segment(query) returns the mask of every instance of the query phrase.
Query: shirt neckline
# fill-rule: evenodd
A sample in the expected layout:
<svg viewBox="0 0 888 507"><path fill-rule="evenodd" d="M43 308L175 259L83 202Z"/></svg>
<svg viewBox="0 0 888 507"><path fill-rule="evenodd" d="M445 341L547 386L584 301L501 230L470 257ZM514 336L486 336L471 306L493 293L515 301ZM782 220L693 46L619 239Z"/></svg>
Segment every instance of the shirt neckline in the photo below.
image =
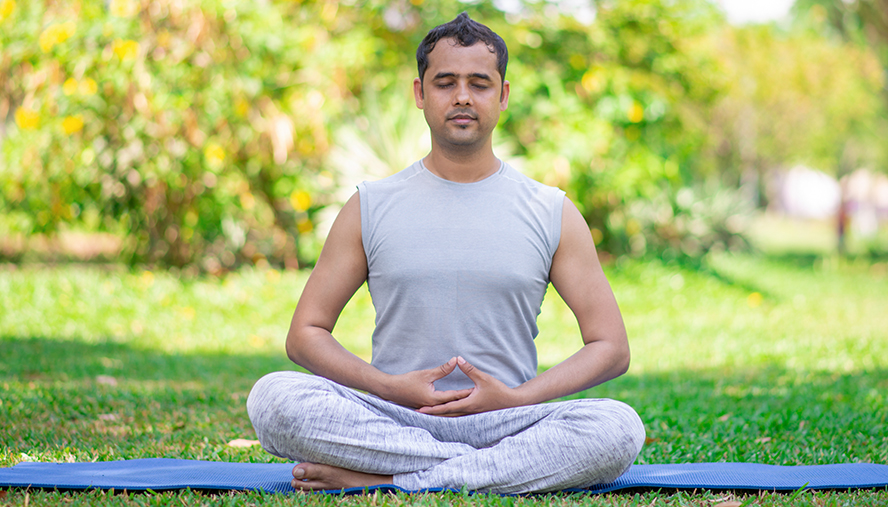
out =
<svg viewBox="0 0 888 507"><path fill-rule="evenodd" d="M438 176L426 167L422 158L418 162L421 170L426 174L430 176L434 179L447 184L462 186L479 185L494 180L502 174L505 170L505 162L500 159L500 165L498 169L488 176L480 180L472 182L457 182Z"/></svg>

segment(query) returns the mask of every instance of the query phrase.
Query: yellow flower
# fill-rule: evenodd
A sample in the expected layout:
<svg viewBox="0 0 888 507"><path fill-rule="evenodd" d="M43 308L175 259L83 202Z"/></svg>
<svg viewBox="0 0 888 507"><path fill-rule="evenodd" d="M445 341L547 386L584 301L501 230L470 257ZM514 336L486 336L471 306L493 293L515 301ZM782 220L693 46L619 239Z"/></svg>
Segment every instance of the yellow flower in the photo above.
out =
<svg viewBox="0 0 888 507"><path fill-rule="evenodd" d="M76 24L72 21L55 24L51 25L44 30L39 37L39 44L43 52L47 53L52 50L54 46L62 43L72 36L76 30Z"/></svg>
<svg viewBox="0 0 888 507"><path fill-rule="evenodd" d="M79 84L79 92L81 95L88 96L96 94L98 90L98 87L96 81L90 78L84 78Z"/></svg>
<svg viewBox="0 0 888 507"><path fill-rule="evenodd" d="M111 0L110 5L110 11L113 17L131 17L138 13L139 9L138 3L133 0Z"/></svg>
<svg viewBox="0 0 888 507"><path fill-rule="evenodd" d="M293 192L290 196L290 202L294 210L298 212L304 212L310 207L312 203L312 199L310 194L302 190L298 190Z"/></svg>
<svg viewBox="0 0 888 507"><path fill-rule="evenodd" d="M40 121L40 117L38 113L26 107L21 107L15 111L15 121L19 128L23 130L35 130L39 127Z"/></svg>
<svg viewBox="0 0 888 507"><path fill-rule="evenodd" d="M219 145L215 143L209 143L205 148L204 155L208 162L211 166L217 168L221 166L225 159L226 154L223 148Z"/></svg>
<svg viewBox="0 0 888 507"><path fill-rule="evenodd" d="M140 47L139 42L132 40L128 40L116 39L113 43L112 47L114 52L122 62L131 59L135 59L138 54Z"/></svg>
<svg viewBox="0 0 888 507"><path fill-rule="evenodd" d="M252 210L255 206L255 198L252 193L248 192L240 194L239 198L240 198L241 207L246 210Z"/></svg>
<svg viewBox="0 0 888 507"><path fill-rule="evenodd" d="M310 219L306 218L301 220L297 224L297 229L299 233L304 234L309 233L313 230L314 226Z"/></svg>
<svg viewBox="0 0 888 507"><path fill-rule="evenodd" d="M240 116L243 117L247 115L250 109L250 103L243 98L239 98L235 104L235 113Z"/></svg>
<svg viewBox="0 0 888 507"><path fill-rule="evenodd" d="M68 78L63 84L62 88L64 95L68 96L72 95L77 92L78 84L77 80L73 78Z"/></svg>
<svg viewBox="0 0 888 507"><path fill-rule="evenodd" d="M633 102L633 104L631 105L627 114L629 121L633 123L637 123L641 122L644 118L644 109L642 105L637 102Z"/></svg>
<svg viewBox="0 0 888 507"><path fill-rule="evenodd" d="M0 3L0 23L1 23L11 16L15 9L16 5L15 0L2 0Z"/></svg>
<svg viewBox="0 0 888 507"><path fill-rule="evenodd" d="M589 70L581 77L581 85L588 93L596 93L602 89L606 83L604 78L601 73L593 70Z"/></svg>
<svg viewBox="0 0 888 507"><path fill-rule="evenodd" d="M749 294L747 298L747 303L750 308L755 308L760 307L763 301L763 297L761 293L757 292L752 292L754 293Z"/></svg>
<svg viewBox="0 0 888 507"><path fill-rule="evenodd" d="M73 116L68 116L63 120L62 125L64 130L67 135L71 135L82 130L84 126L84 123L82 115L75 115Z"/></svg>

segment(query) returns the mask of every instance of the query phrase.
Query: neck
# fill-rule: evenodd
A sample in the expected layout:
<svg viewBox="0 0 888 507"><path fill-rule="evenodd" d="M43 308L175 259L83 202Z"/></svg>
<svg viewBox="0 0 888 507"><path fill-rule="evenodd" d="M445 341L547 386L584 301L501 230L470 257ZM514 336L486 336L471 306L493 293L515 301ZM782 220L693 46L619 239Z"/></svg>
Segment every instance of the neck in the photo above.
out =
<svg viewBox="0 0 888 507"><path fill-rule="evenodd" d="M482 180L492 175L500 168L501 162L494 154L490 145L483 149L468 153L464 151L448 150L443 150L433 144L432 150L423 160L425 167L435 175L447 180L459 183L470 183Z"/></svg>

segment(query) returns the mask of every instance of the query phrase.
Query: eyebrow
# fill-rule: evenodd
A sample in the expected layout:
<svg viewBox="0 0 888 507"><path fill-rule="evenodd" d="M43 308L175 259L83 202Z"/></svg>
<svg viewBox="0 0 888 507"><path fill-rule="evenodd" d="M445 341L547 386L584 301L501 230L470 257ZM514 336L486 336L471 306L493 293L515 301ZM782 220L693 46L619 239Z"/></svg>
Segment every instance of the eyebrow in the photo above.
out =
<svg viewBox="0 0 888 507"><path fill-rule="evenodd" d="M454 77L461 77L453 72L441 72L436 74L433 79L440 79ZM472 73L467 76L470 78L474 78L483 79L488 81L492 81L491 77L485 73Z"/></svg>

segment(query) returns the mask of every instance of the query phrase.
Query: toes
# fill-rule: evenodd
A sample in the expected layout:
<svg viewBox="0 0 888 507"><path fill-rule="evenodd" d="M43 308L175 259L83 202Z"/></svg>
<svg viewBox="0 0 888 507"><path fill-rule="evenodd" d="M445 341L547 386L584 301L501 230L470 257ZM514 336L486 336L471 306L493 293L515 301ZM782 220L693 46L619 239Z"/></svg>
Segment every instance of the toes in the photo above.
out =
<svg viewBox="0 0 888 507"><path fill-rule="evenodd" d="M292 474L294 478L299 480L310 479L316 474L312 472L318 467L311 463L304 462L296 465L293 469Z"/></svg>
<svg viewBox="0 0 888 507"><path fill-rule="evenodd" d="M291 482L293 489L309 490L328 489L329 477L326 477L324 473L325 466L309 463L300 463L295 466L292 472L294 478Z"/></svg>

